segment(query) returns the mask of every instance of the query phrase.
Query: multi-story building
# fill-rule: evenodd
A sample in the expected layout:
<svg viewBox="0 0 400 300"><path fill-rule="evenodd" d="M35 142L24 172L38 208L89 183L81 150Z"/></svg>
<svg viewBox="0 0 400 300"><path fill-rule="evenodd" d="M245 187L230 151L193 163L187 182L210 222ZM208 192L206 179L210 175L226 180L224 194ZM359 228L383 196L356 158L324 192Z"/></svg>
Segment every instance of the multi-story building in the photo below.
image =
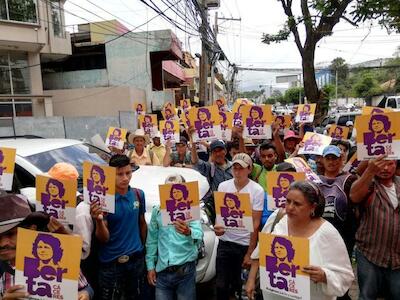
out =
<svg viewBox="0 0 400 300"><path fill-rule="evenodd" d="M59 60L71 54L71 44L69 34L65 31L63 7L66 0L2 0L0 4L0 127L12 126L12 117L19 116L49 116L53 115L51 95L43 95L43 89L41 71L41 61Z"/></svg>

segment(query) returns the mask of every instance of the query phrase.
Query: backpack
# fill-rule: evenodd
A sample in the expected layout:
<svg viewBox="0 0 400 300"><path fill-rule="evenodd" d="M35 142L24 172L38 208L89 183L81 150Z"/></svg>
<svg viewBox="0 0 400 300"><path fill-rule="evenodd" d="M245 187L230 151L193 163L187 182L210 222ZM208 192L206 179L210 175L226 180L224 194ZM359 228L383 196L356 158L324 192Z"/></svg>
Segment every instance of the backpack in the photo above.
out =
<svg viewBox="0 0 400 300"><path fill-rule="evenodd" d="M325 208L323 216L325 218L334 218L335 214L342 222L346 219L348 211L348 199L346 194L344 188L345 183L352 174L344 174L333 179L323 176L319 176L322 182L318 184L319 188L325 199Z"/></svg>

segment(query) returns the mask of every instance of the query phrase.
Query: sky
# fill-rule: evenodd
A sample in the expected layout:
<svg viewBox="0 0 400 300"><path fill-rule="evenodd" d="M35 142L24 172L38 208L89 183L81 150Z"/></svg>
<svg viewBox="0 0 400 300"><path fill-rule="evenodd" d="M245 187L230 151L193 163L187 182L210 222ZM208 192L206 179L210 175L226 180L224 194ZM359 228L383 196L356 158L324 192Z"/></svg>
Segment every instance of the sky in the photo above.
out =
<svg viewBox="0 0 400 300"><path fill-rule="evenodd" d="M273 34L281 28L286 19L280 2L275 0L220 0L221 5L219 9L210 11L210 23L214 24L216 11L218 12L218 17L229 18L240 18L241 21L218 20L219 33L217 38L220 45L231 63L244 67L275 68L301 68L301 58L292 36L287 41L268 45L261 42L262 33ZM183 32L163 19L158 17L141 27L135 28L157 15L157 14L138 0L68 0L64 7L65 18L68 31L76 30L75 24L114 19L118 17L120 22L130 29L137 31L154 30L168 28L173 30L181 41L184 49L189 51L193 54L202 52L200 38ZM392 57L400 43L400 34L389 34L377 24L364 23L357 28L343 20L334 29L334 34L320 41L316 53L315 64L328 65L335 57L343 57L347 63L352 64L375 59ZM265 88L281 88L287 85L276 84L276 76L288 74L283 72L277 73L246 71L240 71L238 75L239 90L247 90ZM167 7L162 4L163 0L152 0L161 7ZM295 12L299 9L299 0L294 0ZM174 16L170 10L168 16ZM182 20L175 16L177 22ZM301 33L302 39L305 34ZM175 2L180 0L171 0Z"/></svg>

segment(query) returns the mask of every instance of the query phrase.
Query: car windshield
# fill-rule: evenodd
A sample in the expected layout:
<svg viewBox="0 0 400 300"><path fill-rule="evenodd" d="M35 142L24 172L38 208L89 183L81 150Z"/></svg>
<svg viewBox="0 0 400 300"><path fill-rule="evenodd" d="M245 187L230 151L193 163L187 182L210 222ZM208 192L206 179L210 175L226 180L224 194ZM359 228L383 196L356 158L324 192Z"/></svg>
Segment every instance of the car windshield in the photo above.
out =
<svg viewBox="0 0 400 300"><path fill-rule="evenodd" d="M93 163L102 164L106 164L109 158L109 154L99 149L88 144L78 144L48 151L25 157L28 161L40 169L41 171L46 172L55 164L59 162L66 162L71 164L75 166L78 171L81 178L82 178L82 163L85 161L89 161Z"/></svg>

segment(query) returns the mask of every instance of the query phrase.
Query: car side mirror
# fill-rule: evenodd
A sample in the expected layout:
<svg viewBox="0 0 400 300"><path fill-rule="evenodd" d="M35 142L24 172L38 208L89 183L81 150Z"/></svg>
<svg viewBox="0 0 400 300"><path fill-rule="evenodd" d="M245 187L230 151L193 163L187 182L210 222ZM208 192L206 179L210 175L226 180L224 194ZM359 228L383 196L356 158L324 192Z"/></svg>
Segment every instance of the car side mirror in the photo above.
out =
<svg viewBox="0 0 400 300"><path fill-rule="evenodd" d="M34 207L36 203L36 188L34 187L25 187L27 188L22 188L20 189L20 193L26 197L27 197L28 200L30 204L32 204Z"/></svg>

